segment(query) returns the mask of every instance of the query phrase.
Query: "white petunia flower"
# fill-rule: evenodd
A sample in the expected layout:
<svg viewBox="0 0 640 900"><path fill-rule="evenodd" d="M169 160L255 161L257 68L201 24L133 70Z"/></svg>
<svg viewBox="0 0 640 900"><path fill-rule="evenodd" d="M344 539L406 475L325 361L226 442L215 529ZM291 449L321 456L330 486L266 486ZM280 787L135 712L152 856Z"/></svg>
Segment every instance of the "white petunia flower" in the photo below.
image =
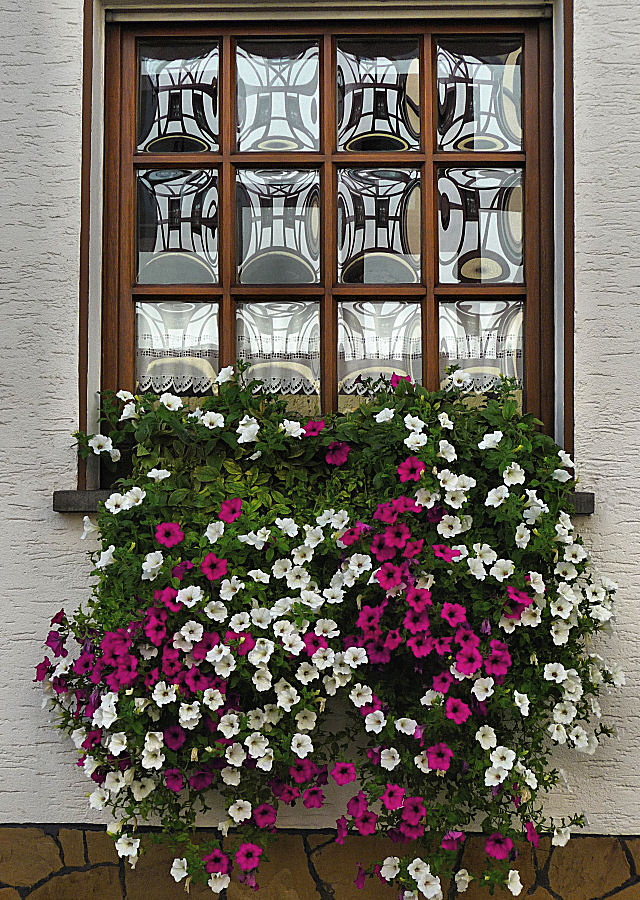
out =
<svg viewBox="0 0 640 900"><path fill-rule="evenodd" d="M229 886L230 882L230 876L219 872L211 874L207 882L207 884L213 893L219 894Z"/></svg>
<svg viewBox="0 0 640 900"><path fill-rule="evenodd" d="M146 492L138 486L135 486L126 492L124 496L129 502L130 508L140 506L146 496Z"/></svg>
<svg viewBox="0 0 640 900"><path fill-rule="evenodd" d="M558 468L553 471L552 477L559 482L565 483L575 477L564 469Z"/></svg>
<svg viewBox="0 0 640 900"><path fill-rule="evenodd" d="M306 432L300 423L292 420L284 419L282 423L279 426L279 430L285 432L287 436L300 439L304 436Z"/></svg>
<svg viewBox="0 0 640 900"><path fill-rule="evenodd" d="M457 457L455 449L453 445L445 439L441 439L439 442L439 450L437 454L438 457L443 458L448 462L453 462Z"/></svg>
<svg viewBox="0 0 640 900"><path fill-rule="evenodd" d="M466 869L460 869L455 876L455 881L458 893L464 893L467 889L473 878Z"/></svg>
<svg viewBox="0 0 640 900"><path fill-rule="evenodd" d="M234 371L234 367L230 365L229 366L223 367L218 374L215 380L217 384L222 384L228 382L233 379Z"/></svg>
<svg viewBox="0 0 640 900"><path fill-rule="evenodd" d="M509 490L505 485L501 485L489 491L484 505L488 507L497 508L502 505L509 496Z"/></svg>
<svg viewBox="0 0 640 900"><path fill-rule="evenodd" d="M179 882L188 875L187 862L186 858L174 858L170 871L170 875L174 878L175 882Z"/></svg>
<svg viewBox="0 0 640 900"><path fill-rule="evenodd" d="M523 716L528 716L530 703L527 693L521 693L514 689L514 700L515 704L518 708Z"/></svg>
<svg viewBox="0 0 640 900"><path fill-rule="evenodd" d="M399 753L395 748L388 748L382 751L380 762L381 767L389 771L391 771L399 765L401 760Z"/></svg>
<svg viewBox="0 0 640 900"><path fill-rule="evenodd" d="M159 400L161 404L171 411L176 411L183 407L182 399L177 396L167 392L165 392L160 396Z"/></svg>
<svg viewBox="0 0 640 900"><path fill-rule="evenodd" d="M517 527L515 533L515 542L517 547L521 549L525 549L529 542L531 533L524 523L520 523Z"/></svg>
<svg viewBox="0 0 640 900"><path fill-rule="evenodd" d="M524 469L516 462L512 462L502 473L503 479L506 486L509 486L523 484L525 480L525 474Z"/></svg>
<svg viewBox="0 0 640 900"><path fill-rule="evenodd" d="M199 421L201 425L210 429L219 428L224 427L225 421L223 415L218 412L212 411L208 411L202 415Z"/></svg>
<svg viewBox="0 0 640 900"><path fill-rule="evenodd" d="M400 858L392 856L385 858L381 867L380 874L386 881L393 881L400 872Z"/></svg>
<svg viewBox="0 0 640 900"><path fill-rule="evenodd" d="M155 580L164 562L164 557L162 551L154 551L146 554L145 558L142 564L142 580Z"/></svg>
<svg viewBox="0 0 640 900"><path fill-rule="evenodd" d="M411 450L416 450L426 445L428 441L427 435L421 432L412 431L407 438L404 439L404 444Z"/></svg>
<svg viewBox="0 0 640 900"><path fill-rule="evenodd" d="M101 533L99 527L93 524L89 516L85 515L83 518L83 532L80 539L85 541L88 536Z"/></svg>
<svg viewBox="0 0 640 900"><path fill-rule="evenodd" d="M476 557L469 557L467 560L467 564L470 572L476 579L481 581L486 578L486 570L482 561Z"/></svg>
<svg viewBox="0 0 640 900"><path fill-rule="evenodd" d="M516 755L514 751L504 746L497 746L490 755L490 759L494 766L511 770L515 761Z"/></svg>
<svg viewBox="0 0 640 900"><path fill-rule="evenodd" d="M256 441L260 427L256 419L253 417L245 415L240 421L236 430L238 436L238 443L246 443Z"/></svg>
<svg viewBox="0 0 640 900"><path fill-rule="evenodd" d="M462 523L458 516L444 515L437 526L438 533L447 538L453 537L462 532Z"/></svg>
<svg viewBox="0 0 640 900"><path fill-rule="evenodd" d="M548 681L553 681L557 683L561 683L567 679L567 671L561 663L555 662L550 662L545 665L543 672L544 679Z"/></svg>
<svg viewBox="0 0 640 900"><path fill-rule="evenodd" d="M292 738L290 743L291 749L298 758L306 758L309 754L313 752L313 744L310 737L307 734L295 733Z"/></svg>
<svg viewBox="0 0 640 900"><path fill-rule="evenodd" d="M98 455L103 452L110 452L113 448L112 440L111 438L101 434L97 434L88 440L88 446L92 448L94 454Z"/></svg>
<svg viewBox="0 0 640 900"><path fill-rule="evenodd" d="M551 736L552 740L559 744L565 744L566 742L567 736L565 727L561 724L553 723L548 726L548 731Z"/></svg>
<svg viewBox="0 0 640 900"><path fill-rule="evenodd" d="M129 858L130 861L137 858L138 850L140 843L140 839L133 837L127 834L123 834L117 842L116 840L115 847L119 857Z"/></svg>
<svg viewBox="0 0 640 900"><path fill-rule="evenodd" d="M171 473L169 470L163 469L153 468L147 472L147 477L150 478L157 483L159 483L163 480L170 477Z"/></svg>
<svg viewBox="0 0 640 900"><path fill-rule="evenodd" d="M506 579L511 577L515 570L513 562L509 559L498 559L489 571L489 574L501 583Z"/></svg>
<svg viewBox="0 0 640 900"><path fill-rule="evenodd" d="M482 725L477 731L475 735L476 740L480 743L482 749L487 750L497 746L497 741L494 729L488 725Z"/></svg>
<svg viewBox="0 0 640 900"><path fill-rule="evenodd" d="M492 696L494 692L494 679L491 677L480 678L476 679L471 689L471 693L473 693L477 699L481 702Z"/></svg>
<svg viewBox="0 0 640 900"><path fill-rule="evenodd" d="M409 736L413 735L417 726L417 721L411 718L401 717L395 721L395 726L396 730Z"/></svg>
<svg viewBox="0 0 640 900"><path fill-rule="evenodd" d="M250 802L245 800L237 800L229 807L228 811L229 815L236 824L249 819L252 813L252 807Z"/></svg>
<svg viewBox="0 0 640 900"><path fill-rule="evenodd" d="M438 419L442 428L453 430L453 421L451 420L446 412L438 414Z"/></svg>
<svg viewBox="0 0 640 900"><path fill-rule="evenodd" d="M569 842L571 835L570 828L568 827L557 826L554 831L551 841L552 846L564 847Z"/></svg>
<svg viewBox="0 0 640 900"><path fill-rule="evenodd" d="M144 777L139 780L132 781L130 787L131 792L135 800L139 802L147 797L155 788L156 784L153 778L149 777Z"/></svg>
<svg viewBox="0 0 640 900"><path fill-rule="evenodd" d="M113 563L114 553L115 549L115 545L111 544L107 549L102 551L98 561L95 563L96 568L102 569L109 565Z"/></svg>
<svg viewBox="0 0 640 900"><path fill-rule="evenodd" d="M89 795L89 806L93 809L100 810L104 809L109 799L109 792L100 786Z"/></svg>
<svg viewBox="0 0 640 900"><path fill-rule="evenodd" d="M506 883L507 887L514 896L519 896L523 888L518 870L509 870L508 877Z"/></svg>
<svg viewBox="0 0 640 900"><path fill-rule="evenodd" d="M377 710L368 714L365 718L365 730L368 732L372 732L378 734L381 732L386 723L386 719L383 712L381 710Z"/></svg>
<svg viewBox="0 0 640 900"><path fill-rule="evenodd" d="M418 433L423 431L425 426L425 422L418 417L410 414L407 414L404 418L404 422L405 426L409 431Z"/></svg>
<svg viewBox="0 0 640 900"><path fill-rule="evenodd" d="M156 704L156 705L160 707L176 700L176 689L174 685L168 686L165 681L159 681L155 686L152 694L152 698Z"/></svg>
<svg viewBox="0 0 640 900"><path fill-rule="evenodd" d="M377 423L382 423L387 422L392 420L394 416L394 410L390 408L384 408L373 417Z"/></svg>
<svg viewBox="0 0 640 900"><path fill-rule="evenodd" d="M509 774L509 772L506 768L499 766L492 766L487 768L485 772L484 782L486 787L496 787L500 784L502 784Z"/></svg>
<svg viewBox="0 0 640 900"><path fill-rule="evenodd" d="M232 767L241 767L246 759L247 758L247 754L239 742L235 742L227 747L225 751L225 759Z"/></svg>
<svg viewBox="0 0 640 900"><path fill-rule="evenodd" d="M491 433L486 433L483 438L478 444L479 449L483 450L486 449L495 449L499 444L503 436L502 432L498 430Z"/></svg>
<svg viewBox="0 0 640 900"><path fill-rule="evenodd" d="M105 502L105 508L111 513L116 516L120 511L131 509L131 502L128 497L117 492L114 492L109 496Z"/></svg>
<svg viewBox="0 0 640 900"><path fill-rule="evenodd" d="M130 401L134 399L134 395L130 392L126 390L122 389L116 393L116 397L124 402Z"/></svg>
<svg viewBox="0 0 640 900"><path fill-rule="evenodd" d="M225 784L236 787L239 786L241 779L241 773L238 768L231 766L225 766L220 773L222 779Z"/></svg>

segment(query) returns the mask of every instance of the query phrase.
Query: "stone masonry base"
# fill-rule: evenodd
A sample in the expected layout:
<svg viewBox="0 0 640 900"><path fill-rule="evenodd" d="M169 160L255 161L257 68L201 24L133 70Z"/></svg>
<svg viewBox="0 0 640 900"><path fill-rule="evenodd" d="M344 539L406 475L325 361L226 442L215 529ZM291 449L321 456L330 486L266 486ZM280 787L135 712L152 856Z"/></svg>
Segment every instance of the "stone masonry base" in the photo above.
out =
<svg viewBox="0 0 640 900"><path fill-rule="evenodd" d="M152 843L133 871L117 858L112 841L102 829L85 826L41 825L0 826L0 900L185 900L184 886L175 884L168 873L174 855ZM221 900L240 900L254 896L260 900L397 900L398 892L371 880L361 892L353 884L357 864L394 853L394 844L379 838L349 838L344 846L337 846L330 834L321 832L282 833L269 849L270 859L260 866L258 880L262 890L257 894L235 882ZM527 845L519 847L517 863L524 887L521 897L536 900L640 900L640 837L606 836L575 836L565 848L551 848L547 840L536 852ZM445 889L445 899L483 900L490 895L487 889L474 882L465 894L456 896L455 887ZM468 839L461 861L462 866L484 855L480 838ZM209 889L193 885L188 898L214 898ZM494 896L511 898L510 892Z"/></svg>

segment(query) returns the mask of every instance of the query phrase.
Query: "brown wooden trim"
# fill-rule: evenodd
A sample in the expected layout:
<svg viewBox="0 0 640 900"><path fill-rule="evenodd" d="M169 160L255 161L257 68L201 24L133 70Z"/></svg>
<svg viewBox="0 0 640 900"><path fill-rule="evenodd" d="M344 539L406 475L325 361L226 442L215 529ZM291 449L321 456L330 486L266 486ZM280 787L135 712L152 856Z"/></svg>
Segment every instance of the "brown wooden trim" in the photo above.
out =
<svg viewBox="0 0 640 900"><path fill-rule="evenodd" d="M528 29L525 39L522 77L524 86L523 131L526 162L523 175L524 205L523 223L524 233L524 280L527 291L527 301L524 311L524 337L525 409L541 416L541 385L542 365L540 341L541 332L540 319L540 191L538 113L539 59L539 49L537 28Z"/></svg>
<svg viewBox="0 0 640 900"><path fill-rule="evenodd" d="M321 148L324 159L321 176L321 277L325 290L320 303L321 403L323 411L332 411L338 408L338 387L337 306L332 291L337 280L337 231L336 227L337 193L337 175L331 160L337 145L337 115L335 101L335 57L334 40L330 31L326 31L322 39L321 52L321 92L320 97L321 119Z"/></svg>
<svg viewBox="0 0 640 900"><path fill-rule="evenodd" d="M209 299L216 299L223 294L223 289L220 285L206 284L183 284L169 285L136 284L130 289L135 300L186 298L190 300L198 300L205 302Z"/></svg>
<svg viewBox="0 0 640 900"><path fill-rule="evenodd" d="M131 289L137 278L138 261L137 256L136 178L136 174L129 162L131 152L137 142L136 102L137 68L136 38L130 30L123 34L121 91L122 95L121 123L120 190L120 257L118 341L119 358L118 367L118 388L133 391L135 387L135 305Z"/></svg>
<svg viewBox="0 0 640 900"><path fill-rule="evenodd" d="M539 56L538 118L540 189L540 225L541 233L539 241L540 303L540 346L541 362L540 373L541 397L540 416L548 433L553 435L555 426L554 417L555 406L554 311L554 184L553 158L554 132L553 109L553 84L554 78L552 26L550 22L541 22L539 28L540 51Z"/></svg>
<svg viewBox="0 0 640 900"><path fill-rule="evenodd" d="M234 58L234 49L232 39L228 34L222 37L221 56L221 85L219 109L220 123L220 141L223 160L221 174L221 186L219 208L218 246L219 272L220 281L223 291L221 302L219 322L220 368L236 364L236 338L235 305L229 289L236 279L236 243L235 222L236 217L235 204L235 168L230 161L236 140L235 105L235 72L232 66Z"/></svg>
<svg viewBox="0 0 640 900"><path fill-rule="evenodd" d="M522 284L482 284L478 285L474 284L440 283L435 288L435 295L445 297L449 296L457 298L469 297L490 300L496 297L513 297L519 299L525 298L528 289Z"/></svg>
<svg viewBox="0 0 640 900"><path fill-rule="evenodd" d="M79 294L78 381L78 429L86 432L88 426L87 415L88 361L89 283L90 213L91 189L91 133L92 101L93 57L93 0L84 0L83 9L83 43L81 177L80 239L79 258ZM78 456L77 485L80 490L86 488L86 462Z"/></svg>
<svg viewBox="0 0 640 900"><path fill-rule="evenodd" d="M575 299L575 204L574 193L575 171L574 140L574 0L564 0L563 6L564 46L564 249L564 448L570 453L574 452L574 321Z"/></svg>
<svg viewBox="0 0 640 900"><path fill-rule="evenodd" d="M423 362L423 383L428 389L436 390L439 383L439 329L437 300L435 296L435 286L438 280L438 214L437 191L437 167L434 163L437 143L437 80L435 76L436 42L431 30L427 30L424 38L422 58L423 82L421 99L424 111L424 147L428 157L423 172L422 198L423 260L423 271L427 292L422 304Z"/></svg>

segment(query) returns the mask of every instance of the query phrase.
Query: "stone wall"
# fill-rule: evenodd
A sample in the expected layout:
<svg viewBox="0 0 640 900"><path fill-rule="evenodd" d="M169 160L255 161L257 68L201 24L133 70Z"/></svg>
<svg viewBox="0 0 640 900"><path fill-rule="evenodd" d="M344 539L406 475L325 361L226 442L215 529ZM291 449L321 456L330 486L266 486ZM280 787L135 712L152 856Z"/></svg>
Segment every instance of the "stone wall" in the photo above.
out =
<svg viewBox="0 0 640 900"><path fill-rule="evenodd" d="M118 859L112 841L101 829L55 826L0 828L0 900L180 900L186 896L183 885L175 885L168 872L174 855L153 843L134 869ZM329 834L315 832L304 834L281 834L270 849L270 859L262 863L259 870L260 900L397 900L398 891L369 880L364 890L357 890L353 883L357 864L393 854L395 845L381 839L352 837L340 848ZM513 866L519 868L524 889L522 895L537 900L640 900L640 837L585 837L577 836L564 848L550 848L547 841L536 852L528 845L520 846L518 858ZM469 840L459 859L462 866L484 857L482 844L478 838ZM248 900L254 892L235 882L220 900ZM464 895L465 900L486 900L490 892L474 881ZM189 896L195 900L213 897L209 888L192 885ZM461 897L453 886L445 891L446 900ZM510 893L495 896L512 897Z"/></svg>

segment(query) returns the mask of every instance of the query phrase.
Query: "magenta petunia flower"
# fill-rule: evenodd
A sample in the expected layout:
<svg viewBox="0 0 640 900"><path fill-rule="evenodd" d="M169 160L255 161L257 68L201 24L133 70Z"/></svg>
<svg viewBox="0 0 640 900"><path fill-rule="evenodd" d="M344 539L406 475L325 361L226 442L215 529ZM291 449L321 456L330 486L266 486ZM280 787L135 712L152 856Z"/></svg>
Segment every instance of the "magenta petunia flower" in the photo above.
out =
<svg viewBox="0 0 640 900"><path fill-rule="evenodd" d="M411 637L407 641L407 646L416 658L424 658L430 654L434 646L434 641L432 637L426 633L422 633Z"/></svg>
<svg viewBox="0 0 640 900"><path fill-rule="evenodd" d="M336 843L341 845L344 844L346 837L348 833L348 825L346 817L343 816L336 820L336 832L337 830Z"/></svg>
<svg viewBox="0 0 640 900"><path fill-rule="evenodd" d="M356 543L362 535L363 529L361 525L357 523L357 525L347 530L340 539L341 543L346 546L350 546Z"/></svg>
<svg viewBox="0 0 640 900"><path fill-rule="evenodd" d="M468 705L458 698L448 697L445 706L445 716L457 724L461 724L467 720L471 715L471 711Z"/></svg>
<svg viewBox="0 0 640 900"><path fill-rule="evenodd" d="M400 567L396 566L389 562L385 562L376 573L375 577L383 589L387 590L398 585L402 582L403 571Z"/></svg>
<svg viewBox="0 0 640 900"><path fill-rule="evenodd" d="M276 809L270 804L264 803L253 809L253 818L259 828L267 828L271 829L275 824L277 816Z"/></svg>
<svg viewBox="0 0 640 900"><path fill-rule="evenodd" d="M443 837L441 843L441 847L446 850L450 850L454 851L459 849L465 841L465 836L463 832L457 831L448 831Z"/></svg>
<svg viewBox="0 0 640 900"><path fill-rule="evenodd" d="M258 845L248 842L240 845L239 849L235 855L235 859L240 869L244 872L252 871L258 867L263 850Z"/></svg>
<svg viewBox="0 0 640 900"><path fill-rule="evenodd" d="M354 880L354 884L357 889L360 890L364 889L366 882L366 871L362 867L359 862L357 865L357 874Z"/></svg>
<svg viewBox="0 0 640 900"><path fill-rule="evenodd" d="M381 521L387 524L396 524L398 514L391 502L388 502L379 504L373 516L374 521L375 520Z"/></svg>
<svg viewBox="0 0 640 900"><path fill-rule="evenodd" d="M449 769L451 760L453 756L453 752L446 743L442 742L435 745L428 747L426 751L429 768L436 771L446 771Z"/></svg>
<svg viewBox="0 0 640 900"><path fill-rule="evenodd" d="M51 626L58 624L62 624L66 618L65 612L63 607L51 620L50 623Z"/></svg>
<svg viewBox="0 0 640 900"><path fill-rule="evenodd" d="M64 646L64 640L58 631L52 630L49 633L45 642L45 646L49 647L56 657L66 657L68 653Z"/></svg>
<svg viewBox="0 0 640 900"><path fill-rule="evenodd" d="M300 797L300 791L295 786L285 785L280 795L282 802L290 806L294 804L296 800Z"/></svg>
<svg viewBox="0 0 640 900"><path fill-rule="evenodd" d="M392 500L391 503L393 510L398 513L403 514L408 512L417 513L421 513L423 508L412 498L402 495L401 496Z"/></svg>
<svg viewBox="0 0 640 900"><path fill-rule="evenodd" d="M443 671L433 678L432 686L434 691L444 694L448 691L453 681L453 676L447 671Z"/></svg>
<svg viewBox="0 0 640 900"><path fill-rule="evenodd" d="M204 791L210 786L213 780L213 772L206 770L198 770L189 777L189 784L192 789L198 791Z"/></svg>
<svg viewBox="0 0 640 900"><path fill-rule="evenodd" d="M52 666L51 660L46 656L36 667L36 677L34 680L38 682L42 681L46 678L48 673Z"/></svg>
<svg viewBox="0 0 640 900"><path fill-rule="evenodd" d="M466 608L460 604L455 603L445 602L443 605L441 612L441 618L448 622L452 627L456 627L466 621Z"/></svg>
<svg viewBox="0 0 640 900"><path fill-rule="evenodd" d="M410 375L400 375L394 372L393 371L390 381L391 387L395 388L403 381L411 383Z"/></svg>
<svg viewBox="0 0 640 900"><path fill-rule="evenodd" d="M409 606L410 606L417 611L423 611L427 607L432 605L431 592L425 589L409 587L406 593L406 600Z"/></svg>
<svg viewBox="0 0 640 900"><path fill-rule="evenodd" d="M361 836L371 835L375 833L378 816L370 811L366 811L360 816L354 819L354 824Z"/></svg>
<svg viewBox="0 0 640 900"><path fill-rule="evenodd" d="M178 793L183 789L183 778L178 769L167 769L164 774L166 787L173 792Z"/></svg>
<svg viewBox="0 0 640 900"><path fill-rule="evenodd" d="M307 788L303 793L303 804L307 809L316 808L322 808L324 804L325 798L322 790L318 787Z"/></svg>
<svg viewBox="0 0 640 900"><path fill-rule="evenodd" d="M359 817L368 810L368 803L367 798L363 791L361 791L347 802L347 812L354 819Z"/></svg>
<svg viewBox="0 0 640 900"><path fill-rule="evenodd" d="M404 548L411 535L411 533L408 527L401 522L386 528L383 537L384 543L386 546L400 549Z"/></svg>
<svg viewBox="0 0 640 900"><path fill-rule="evenodd" d="M229 874L231 870L231 862L228 856L220 849L216 848L210 854L206 855L203 859L207 873L211 874L216 873L225 874Z"/></svg>
<svg viewBox="0 0 640 900"><path fill-rule="evenodd" d="M540 841L540 837L535 828L533 822L529 821L525 823L525 827L527 840L530 843L537 849L539 845Z"/></svg>
<svg viewBox="0 0 640 900"><path fill-rule="evenodd" d="M318 436L325 427L325 420L316 420L318 421L309 420L306 425L302 426L306 436Z"/></svg>
<svg viewBox="0 0 640 900"><path fill-rule="evenodd" d="M424 543L424 539L420 539L415 541L408 541L403 551L403 556L408 559L412 558L420 554L422 551Z"/></svg>
<svg viewBox="0 0 640 900"><path fill-rule="evenodd" d="M182 747L186 739L186 733L180 725L171 725L166 728L163 733L164 742L169 749L176 751Z"/></svg>
<svg viewBox="0 0 640 900"><path fill-rule="evenodd" d="M177 545L183 540L185 536L178 523L170 522L165 522L160 524L156 527L155 536L156 541L164 547L171 548Z"/></svg>
<svg viewBox="0 0 640 900"><path fill-rule="evenodd" d="M445 545L440 544L438 545L431 545L435 556L443 559L447 562L451 562L460 555L460 551L452 549Z"/></svg>
<svg viewBox="0 0 640 900"><path fill-rule="evenodd" d="M346 461L351 448L347 443L334 441L329 444L329 446L325 458L327 463L338 466L343 465Z"/></svg>
<svg viewBox="0 0 640 900"><path fill-rule="evenodd" d="M513 843L511 839L497 832L495 832L488 837L485 844L485 850L486 854L497 859L507 859L513 847Z"/></svg>
<svg viewBox="0 0 640 900"><path fill-rule="evenodd" d="M239 498L233 498L233 499L221 501L221 510L219 515L219 519L228 524L233 522L241 516L242 512L242 500Z"/></svg>
<svg viewBox="0 0 640 900"><path fill-rule="evenodd" d="M473 674L482 667L483 659L482 655L476 647L469 646L460 650L456 656L456 667L459 673L469 676Z"/></svg>
<svg viewBox="0 0 640 900"><path fill-rule="evenodd" d="M401 808L403 804L405 792L405 789L396 784L387 783L386 789L381 796L380 799L387 810L395 810Z"/></svg>
<svg viewBox="0 0 640 900"><path fill-rule="evenodd" d="M424 611L419 611L412 608L409 608L403 620L403 627L412 634L428 632L430 628L430 622L427 613Z"/></svg>
<svg viewBox="0 0 640 900"><path fill-rule="evenodd" d="M418 482L422 473L426 468L426 464L414 456L411 456L397 466L397 471L400 478L400 482L405 483L408 481Z"/></svg>
<svg viewBox="0 0 640 900"><path fill-rule="evenodd" d="M171 612L177 612L183 609L183 604L174 602L178 592L177 590L171 587L167 587L163 589L154 591L154 599L162 602Z"/></svg>
<svg viewBox="0 0 640 900"><path fill-rule="evenodd" d="M387 632L384 641L384 646L386 650L394 650L404 642L399 629L392 629Z"/></svg>
<svg viewBox="0 0 640 900"><path fill-rule="evenodd" d="M345 762L337 762L331 772L331 777L340 787L356 780L356 770L353 763Z"/></svg>
<svg viewBox="0 0 640 900"><path fill-rule="evenodd" d="M174 566L171 573L172 577L176 578L181 581L187 572L194 568L194 564L190 560L186 560L181 562Z"/></svg>
<svg viewBox="0 0 640 900"><path fill-rule="evenodd" d="M209 553L204 558L201 564L202 573L211 581L219 579L227 574L227 560L218 558L214 553Z"/></svg>
<svg viewBox="0 0 640 900"><path fill-rule="evenodd" d="M424 805L423 798L419 796L405 798L400 817L410 825L418 825L423 817L426 813L426 806Z"/></svg>
<svg viewBox="0 0 640 900"><path fill-rule="evenodd" d="M386 544L385 539L383 534L376 534L373 539L369 548L371 553L376 557L377 561L381 563L394 558L397 552L395 548Z"/></svg>

